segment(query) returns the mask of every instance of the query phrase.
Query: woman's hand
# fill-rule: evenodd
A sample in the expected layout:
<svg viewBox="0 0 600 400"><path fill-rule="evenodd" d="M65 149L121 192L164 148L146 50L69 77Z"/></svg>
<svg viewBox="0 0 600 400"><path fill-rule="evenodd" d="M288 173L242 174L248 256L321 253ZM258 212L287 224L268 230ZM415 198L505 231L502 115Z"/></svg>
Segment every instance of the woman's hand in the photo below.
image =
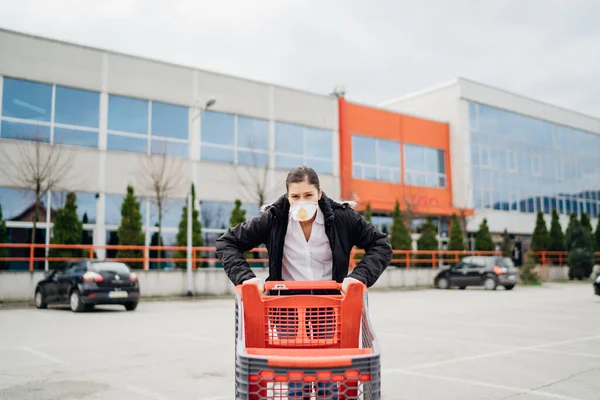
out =
<svg viewBox="0 0 600 400"><path fill-rule="evenodd" d="M342 294L345 294L350 283L355 282L360 282L359 280L351 277L347 277L343 280L342 284L342 288L341 290Z"/></svg>
<svg viewBox="0 0 600 400"><path fill-rule="evenodd" d="M264 292L264 284L260 278L256 277L244 281L243 284L244 285L249 284L253 284L257 286L259 290L259 294L261 294L261 296Z"/></svg>

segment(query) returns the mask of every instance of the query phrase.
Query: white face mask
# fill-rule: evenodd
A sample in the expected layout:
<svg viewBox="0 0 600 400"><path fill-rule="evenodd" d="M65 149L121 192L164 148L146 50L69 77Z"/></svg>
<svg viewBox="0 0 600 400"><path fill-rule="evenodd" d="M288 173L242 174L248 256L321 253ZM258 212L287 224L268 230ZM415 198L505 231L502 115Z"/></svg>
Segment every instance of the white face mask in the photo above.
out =
<svg viewBox="0 0 600 400"><path fill-rule="evenodd" d="M290 211L294 220L301 221L307 221L311 219L315 215L318 206L316 202L308 201L298 201L290 206Z"/></svg>

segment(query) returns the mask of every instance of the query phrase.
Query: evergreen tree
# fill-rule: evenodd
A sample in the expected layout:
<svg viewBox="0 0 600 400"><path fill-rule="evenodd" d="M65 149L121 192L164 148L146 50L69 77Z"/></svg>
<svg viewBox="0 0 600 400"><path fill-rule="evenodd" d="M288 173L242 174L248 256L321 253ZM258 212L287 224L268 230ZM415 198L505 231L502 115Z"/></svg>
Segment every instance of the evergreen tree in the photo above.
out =
<svg viewBox="0 0 600 400"><path fill-rule="evenodd" d="M199 216L199 211L195 208L196 201L195 186L193 183L191 187L192 207L192 247L203 247L204 243L202 235L202 225ZM176 240L177 246L183 247L187 246L187 220L188 212L187 201L182 210L182 216L180 221ZM187 258L187 253L185 250L181 251L177 250L174 255L174 258ZM187 269L187 266L186 262L176 262L177 268ZM204 255L204 251L197 254L199 257ZM205 267L206 263L200 266Z"/></svg>
<svg viewBox="0 0 600 400"><path fill-rule="evenodd" d="M437 238L437 229L431 217L427 217L426 221L421 227L421 235L417 242L417 246L418 250L430 251L434 251L439 249L439 244ZM419 255L418 259L428 260L418 264L422 266L432 266L431 259L432 261L432 254L425 254L423 255Z"/></svg>
<svg viewBox="0 0 600 400"><path fill-rule="evenodd" d="M549 235L545 221L543 213L539 210L537 214L536 225L534 231L532 235L532 239L530 249L530 251L536 253L546 251L548 247L549 241ZM536 254L536 260L540 258L540 256Z"/></svg>
<svg viewBox="0 0 600 400"><path fill-rule="evenodd" d="M465 250L464 237L460 224L459 217L455 214L453 214L451 220L451 224L450 237L448 246L448 250L453 251L461 251Z"/></svg>
<svg viewBox="0 0 600 400"><path fill-rule="evenodd" d="M388 229L387 225L383 225L381 230L383 234L384 233L386 235L388 235Z"/></svg>
<svg viewBox="0 0 600 400"><path fill-rule="evenodd" d="M0 243L8 243L8 237L6 225L3 219L2 207L0 203ZM9 255L8 248L0 248L0 258L7 258ZM0 270L4 270L8 269L8 261L0 261Z"/></svg>
<svg viewBox="0 0 600 400"><path fill-rule="evenodd" d="M241 208L242 203L240 199L236 199L234 203L234 207L231 213L230 220L229 220L231 228L232 227L234 227L246 221L246 216L245 218L246 211Z"/></svg>
<svg viewBox="0 0 600 400"><path fill-rule="evenodd" d="M501 246L502 256L510 258L512 255L512 250L514 245L506 228L505 229L502 235L502 244Z"/></svg>
<svg viewBox="0 0 600 400"><path fill-rule="evenodd" d="M400 210L399 200L396 201L392 217L392 224L390 228L390 239L393 250L412 250L412 238L406 226ZM392 261L389 265L402 266L406 266L405 261L396 262ZM405 259L403 255L394 254L392 259Z"/></svg>
<svg viewBox="0 0 600 400"><path fill-rule="evenodd" d="M487 223L487 219L484 218L476 234L475 241L475 250L482 251L494 251L494 245L489 228Z"/></svg>
<svg viewBox="0 0 600 400"><path fill-rule="evenodd" d="M127 194L121 206L121 223L118 229L117 234L119 241L119 245L141 246L144 245L144 234L142 231L142 216L140 210L140 204L134 193L134 188L130 184L127 188ZM117 253L117 258L137 258L142 259L142 250L119 250ZM143 267L142 262L127 262L133 268L139 268Z"/></svg>
<svg viewBox="0 0 600 400"><path fill-rule="evenodd" d="M581 215L580 222L582 227L587 234L589 234L589 235L591 239L594 235L590 219L588 214L584 213ZM592 242L593 244L593 240L592 238Z"/></svg>
<svg viewBox="0 0 600 400"><path fill-rule="evenodd" d="M519 279L523 284L532 285L540 284L540 280L539 276L535 270L536 265L535 261L535 257L533 254L529 253L526 258L526 261L521 270L519 274Z"/></svg>
<svg viewBox="0 0 600 400"><path fill-rule="evenodd" d="M577 216L574 212L570 216L569 224L568 225L565 236L565 250L568 251L570 250L571 238L572 232L574 228L578 223Z"/></svg>
<svg viewBox="0 0 600 400"><path fill-rule="evenodd" d="M596 251L600 252L600 220L599 220L596 228L595 235L595 251ZM0 217L1 219L1 214Z"/></svg>
<svg viewBox="0 0 600 400"><path fill-rule="evenodd" d="M592 247L592 238L587 231L587 227L582 226L578 221L573 228L570 236L569 267L569 279L585 279L589 278L592 273L594 264L594 255Z"/></svg>
<svg viewBox="0 0 600 400"><path fill-rule="evenodd" d="M555 208L552 212L551 228L550 228L548 245L547 248L548 251L565 251L566 240L561 227L558 213Z"/></svg>
<svg viewBox="0 0 600 400"><path fill-rule="evenodd" d="M372 212L371 208L370 203L367 203L365 210L363 214L365 220L369 222L371 222L372 218Z"/></svg>
<svg viewBox="0 0 600 400"><path fill-rule="evenodd" d="M83 229L83 224L78 218L77 213L76 196L74 192L69 192L66 197L66 201L64 207L58 209L53 226L51 244L69 244L76 245L81 244ZM79 258L84 257L84 252L80 249L58 249L52 248L49 252L49 257L54 257Z"/></svg>

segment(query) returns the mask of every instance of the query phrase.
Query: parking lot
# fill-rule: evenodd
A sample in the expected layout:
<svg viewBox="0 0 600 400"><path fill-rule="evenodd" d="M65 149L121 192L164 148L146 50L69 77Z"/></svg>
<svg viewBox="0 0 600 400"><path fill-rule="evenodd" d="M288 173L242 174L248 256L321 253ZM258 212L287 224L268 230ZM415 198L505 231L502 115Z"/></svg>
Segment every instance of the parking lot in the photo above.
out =
<svg viewBox="0 0 600 400"><path fill-rule="evenodd" d="M584 400L600 399L600 297L593 295L591 284L572 283L568 284L550 284L540 288L517 287L514 291L456 290L432 290L370 293L371 316L382 347L383 399L547 399ZM0 310L0 399L20 400L25 399L186 399L225 400L233 398L233 300L204 300L200 301L144 302L133 313L118 307L100 307L92 313L74 314L68 308Z"/></svg>

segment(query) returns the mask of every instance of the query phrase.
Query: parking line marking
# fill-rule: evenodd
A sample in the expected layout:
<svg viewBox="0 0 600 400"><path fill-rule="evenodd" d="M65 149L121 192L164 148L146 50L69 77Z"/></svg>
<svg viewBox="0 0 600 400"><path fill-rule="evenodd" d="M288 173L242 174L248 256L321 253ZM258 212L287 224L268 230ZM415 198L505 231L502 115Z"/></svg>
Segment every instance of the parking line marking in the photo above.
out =
<svg viewBox="0 0 600 400"><path fill-rule="evenodd" d="M38 356L54 363L59 364L65 364L64 362L56 358L42 352L33 348L23 346L18 348L22 350Z"/></svg>
<svg viewBox="0 0 600 400"><path fill-rule="evenodd" d="M514 392L517 394L526 394L562 400L585 400L583 399L540 391L535 391L537 390L501 385L459 378L447 377L431 374L422 373L400 369L395 370L383 370L382 373L398 373L421 377L430 379L434 379L457 383L496 389Z"/></svg>
<svg viewBox="0 0 600 400"><path fill-rule="evenodd" d="M131 385L126 386L126 387L129 391L149 397L153 398L157 400L168 400L168 398L167 397L162 395L155 392L149 391L139 387Z"/></svg>

